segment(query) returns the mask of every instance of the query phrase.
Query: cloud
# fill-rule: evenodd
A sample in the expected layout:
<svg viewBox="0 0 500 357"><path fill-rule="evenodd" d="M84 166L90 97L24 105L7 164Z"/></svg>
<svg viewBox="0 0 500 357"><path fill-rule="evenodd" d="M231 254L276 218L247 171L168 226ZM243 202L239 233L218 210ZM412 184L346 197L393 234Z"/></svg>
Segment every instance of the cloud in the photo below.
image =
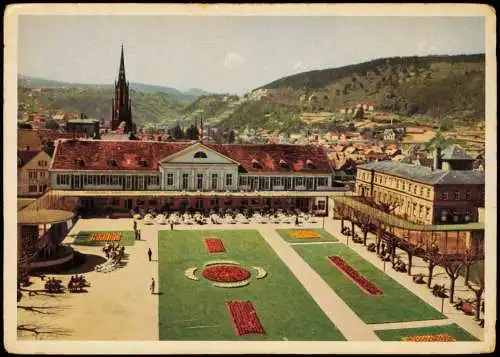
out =
<svg viewBox="0 0 500 357"><path fill-rule="evenodd" d="M304 68L304 64L300 61L298 61L294 63L293 68L295 70L300 70Z"/></svg>
<svg viewBox="0 0 500 357"><path fill-rule="evenodd" d="M232 69L248 61L241 55L237 53L233 52L226 54L224 59L223 62L223 66L229 69Z"/></svg>

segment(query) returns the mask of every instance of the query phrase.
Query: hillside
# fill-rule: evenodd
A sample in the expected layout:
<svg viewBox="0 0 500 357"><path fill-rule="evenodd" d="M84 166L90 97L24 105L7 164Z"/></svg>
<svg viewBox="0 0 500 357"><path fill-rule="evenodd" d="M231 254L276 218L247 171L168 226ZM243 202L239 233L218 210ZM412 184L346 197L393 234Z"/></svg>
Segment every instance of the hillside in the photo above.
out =
<svg viewBox="0 0 500 357"><path fill-rule="evenodd" d="M86 84L57 81L42 78L19 75L18 78L18 86L26 88L61 88L92 89L96 89L113 90L113 84ZM141 83L131 82L130 85L130 89L137 92L148 93L163 93L168 95L174 99L185 102L189 102L194 100L200 96L210 94L207 92L196 88L192 88L184 92L172 87L146 84Z"/></svg>
<svg viewBox="0 0 500 357"><path fill-rule="evenodd" d="M110 119L111 113L111 103L114 93L111 89L95 88L90 87L81 89L73 88L47 88L39 90L35 90L19 87L18 92L19 104L22 105L24 110L38 111L39 108L52 109L60 109L69 112L75 111L84 113L89 117ZM185 105L166 94L161 92L153 93L147 93L131 91L133 117L135 122L140 126L147 124L171 124L182 118L182 111Z"/></svg>
<svg viewBox="0 0 500 357"><path fill-rule="evenodd" d="M377 109L408 116L419 114L434 117L451 116L456 119L468 121L484 120L485 90L485 69L484 54L472 55L386 58L339 68L305 72L280 79L256 89L264 92L274 102L303 103L302 107L313 110L323 110L337 112L341 109L365 101L374 102Z"/></svg>

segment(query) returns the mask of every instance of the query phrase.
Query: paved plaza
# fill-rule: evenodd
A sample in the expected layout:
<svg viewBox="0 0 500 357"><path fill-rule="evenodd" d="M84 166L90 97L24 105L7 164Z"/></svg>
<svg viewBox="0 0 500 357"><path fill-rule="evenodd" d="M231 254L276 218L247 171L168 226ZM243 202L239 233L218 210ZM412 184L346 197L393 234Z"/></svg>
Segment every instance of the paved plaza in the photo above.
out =
<svg viewBox="0 0 500 357"><path fill-rule="evenodd" d="M81 267L64 275L48 274L59 278L66 284L71 274L83 273L92 286L88 288L88 293L59 295L55 297L43 296L24 297L20 305L28 306L48 307L51 315L18 309L19 323L38 326L53 333L38 334L37 339L81 340L159 340L159 301L164 298L164 291L173 291L160 285L158 254L158 231L171 229L168 225L145 225L138 220L138 227L141 232L141 240L125 248L128 256L123 267L107 273L93 271L94 262L104 263L104 254L99 246L72 245L77 251L89 255L88 261ZM348 341L380 341L379 335L374 331L432 327L456 324L481 341L485 330L479 327L473 318L458 311L445 299L443 308L444 318L438 319L385 323L366 323L349 306L303 258L294 247L310 244L327 246L346 245L346 237L340 234L340 222L327 218L323 228L339 241L309 242L288 242L275 230L293 228L293 224L231 224L196 226L175 226L175 230L225 230L250 229L258 231L276 254L309 294L326 316ZM80 219L74 226L63 243L72 244L78 233L84 231L133 231L133 219ZM387 263L385 274L412 292L420 299L440 312L442 300L433 296L427 286L415 284L407 274L397 272ZM349 241L349 248L377 268L383 271L383 264L375 254L367 251L366 247ZM456 288L458 297L474 297L464 285L463 278L458 278ZM449 285L448 278L441 268L436 268L434 283ZM413 274L428 272L425 263L418 258L414 258ZM301 228L322 228L322 218L313 223L302 224ZM29 288L42 289L44 282L37 278L32 278L34 285ZM155 278L157 294L151 294L149 288L151 278ZM33 334L23 332L19 339L33 339ZM148 262L147 249L153 250L152 261ZM369 242L375 239L369 235Z"/></svg>

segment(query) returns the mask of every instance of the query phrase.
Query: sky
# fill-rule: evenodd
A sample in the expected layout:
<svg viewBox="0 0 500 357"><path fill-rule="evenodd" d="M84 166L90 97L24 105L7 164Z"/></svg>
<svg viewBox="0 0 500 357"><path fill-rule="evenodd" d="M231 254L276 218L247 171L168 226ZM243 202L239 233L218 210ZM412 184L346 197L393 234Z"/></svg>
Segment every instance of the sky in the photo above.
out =
<svg viewBox="0 0 500 357"><path fill-rule="evenodd" d="M242 94L285 76L316 69L334 68L384 57L439 54L443 55L485 53L484 17L387 17L315 16L288 17L280 16L136 16L89 15L85 16L67 15L20 15L19 20L18 45L18 74L77 83L111 84L117 78L121 45L124 46L127 79L131 82L170 86L182 90L197 88L212 92Z"/></svg>

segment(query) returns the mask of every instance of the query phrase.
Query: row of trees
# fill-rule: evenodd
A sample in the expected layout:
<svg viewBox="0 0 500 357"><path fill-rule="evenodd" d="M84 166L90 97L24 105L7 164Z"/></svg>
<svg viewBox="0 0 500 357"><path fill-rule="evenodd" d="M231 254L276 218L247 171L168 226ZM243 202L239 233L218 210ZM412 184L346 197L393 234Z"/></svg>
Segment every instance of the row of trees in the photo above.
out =
<svg viewBox="0 0 500 357"><path fill-rule="evenodd" d="M178 122L174 127L171 128L167 131L171 138L175 140L198 140L200 137L200 132L198 127L193 124L188 127L184 130ZM234 143L236 139L236 135L234 130L222 130L215 128L208 129L210 138L216 143Z"/></svg>

